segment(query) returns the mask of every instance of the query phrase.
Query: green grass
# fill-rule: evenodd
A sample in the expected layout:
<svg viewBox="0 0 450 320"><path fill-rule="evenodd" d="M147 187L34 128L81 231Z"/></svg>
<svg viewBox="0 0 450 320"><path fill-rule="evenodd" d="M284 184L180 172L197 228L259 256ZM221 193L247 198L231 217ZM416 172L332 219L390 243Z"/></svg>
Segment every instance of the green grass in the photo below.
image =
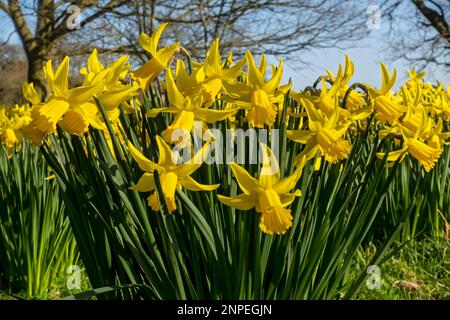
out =
<svg viewBox="0 0 450 320"><path fill-rule="evenodd" d="M369 290L364 284L353 299L372 300L438 299L450 299L450 240L445 240L433 241L428 239L423 241L412 242L407 245L396 254L384 263L381 267L382 285L380 289L376 290ZM68 290L66 286L66 277L62 276L55 282L51 284L46 297L40 297L47 299L58 299L70 295L91 290L88 279L85 273L82 273L81 284L81 290ZM375 251L375 245L370 245L365 249L359 251L356 259L355 259L350 278L356 278L369 262ZM13 300L16 298L0 293L0 300ZM18 294L19 297L23 297L23 294ZM418 287L413 288L414 284Z"/></svg>
<svg viewBox="0 0 450 320"><path fill-rule="evenodd" d="M409 243L381 266L381 274L382 284L380 289L371 290L364 284L354 298L357 299L382 299L389 300L412 299L450 299L450 240L434 240L426 239L419 241L413 241ZM371 257L375 251L375 246L371 245L364 250L361 250L355 260L354 270L352 276L356 277L367 265Z"/></svg>
<svg viewBox="0 0 450 320"><path fill-rule="evenodd" d="M74 295L88 291L93 289L85 272L81 272L80 277L80 289L74 289L72 290L68 289L67 284L68 275L63 273L58 275L49 285L49 286L41 296L27 297L26 290L15 294L10 294L0 290L0 300L8 300L29 299L33 300L37 299L42 300L55 300L63 298L67 296Z"/></svg>

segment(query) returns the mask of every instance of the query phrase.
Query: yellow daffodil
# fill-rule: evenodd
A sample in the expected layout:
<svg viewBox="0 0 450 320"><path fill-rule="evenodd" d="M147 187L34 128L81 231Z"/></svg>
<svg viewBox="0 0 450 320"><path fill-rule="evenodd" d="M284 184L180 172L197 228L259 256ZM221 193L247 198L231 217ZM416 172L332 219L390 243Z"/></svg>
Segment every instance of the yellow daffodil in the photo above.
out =
<svg viewBox="0 0 450 320"><path fill-rule="evenodd" d="M203 103L203 95L197 95L183 96L175 84L171 70L167 70L166 79L166 85L169 102L169 107L153 109L147 113L147 117L154 117L161 112L167 112L176 114L173 121L166 130L162 132L162 135L167 142L172 142L172 136L175 131L180 130L186 132L190 132L194 127L194 122L195 120L212 123L225 119L237 112L239 109L229 110L220 110L210 109L202 107Z"/></svg>
<svg viewBox="0 0 450 320"><path fill-rule="evenodd" d="M272 126L275 121L278 111L282 106L284 95L290 87L290 85L279 87L282 78L283 68L282 59L277 69L273 72L270 81L265 81L264 77L266 73L266 60L264 55L262 55L259 68L256 67L253 57L250 51L246 51L246 55L248 66L248 74L246 83L234 82L230 83L224 82L225 89L229 98L227 101L248 109L247 118L249 122L252 126L261 128L265 125Z"/></svg>
<svg viewBox="0 0 450 320"><path fill-rule="evenodd" d="M44 69L52 94L46 102L35 106L34 107L31 114L33 120L30 124L30 130L35 131L40 131L42 135L53 132L56 128L57 122L62 129L72 134L81 135L88 130L89 125L97 126L97 107L92 97L103 89L104 83L104 74L92 80L92 85L77 87L70 90L68 87L69 59L67 56L54 73L51 60L48 61Z"/></svg>
<svg viewBox="0 0 450 320"><path fill-rule="evenodd" d="M229 59L223 63L221 61L221 57L219 53L219 39L216 39L212 44L210 49L207 54L204 64L204 72L207 79L207 82L205 86L207 91L210 95L214 97L223 90L223 82L233 82L238 76L242 72L242 68L246 62L245 58L233 65L233 62Z"/></svg>
<svg viewBox="0 0 450 320"><path fill-rule="evenodd" d="M176 211L175 193L178 188L183 188L193 191L210 191L215 189L220 185L206 185L196 182L190 175L202 165L203 161L208 145L205 145L201 150L197 152L191 160L186 163L178 165L173 153L171 149L160 136L156 136L159 153L159 159L158 163L153 162L147 158L130 143L128 143L128 149L132 156L139 166L145 172L136 185L132 186L131 189L141 192L153 192L148 198L148 205L155 211L160 211L161 206L157 196L156 187L154 176L154 171L158 172L164 198L169 213Z"/></svg>
<svg viewBox="0 0 450 320"><path fill-rule="evenodd" d="M350 58L345 54L345 64L344 71L341 78L339 82L340 84L338 94L339 99L343 100L346 93L349 87L348 85L354 73L354 65ZM344 107L351 112L353 112L359 109L363 106L364 102L364 95L360 93L353 90L350 93L347 99L346 105ZM339 78L339 72L337 77L333 75L331 71L327 69L326 71L330 79L334 82ZM340 72L342 69L339 64L339 70Z"/></svg>
<svg viewBox="0 0 450 320"><path fill-rule="evenodd" d="M416 87L418 83L420 83L423 78L425 77L426 73L427 72L423 71L419 73L418 74L415 66L411 71L407 71L408 77L409 75L409 79L406 83L406 85L408 88L412 87Z"/></svg>
<svg viewBox="0 0 450 320"><path fill-rule="evenodd" d="M11 155L13 148L21 142L23 134L22 131L25 126L31 121L30 114L30 109L28 105L16 105L8 111L4 108L0 109L0 142L5 145L6 148L9 155Z"/></svg>
<svg viewBox="0 0 450 320"><path fill-rule="evenodd" d="M377 118L382 122L387 122L390 124L395 124L398 120L406 111L405 107L403 106L395 100L390 91L394 85L396 80L396 72L395 68L391 77L387 68L384 64L381 64L382 80L382 85L380 90L376 89L372 87L369 88L369 93L372 99L374 99L374 107L377 113Z"/></svg>
<svg viewBox="0 0 450 320"><path fill-rule="evenodd" d="M34 87L33 83L30 83L24 82L22 85L21 89L23 97L33 106L35 105L39 105L41 102L41 100L39 96Z"/></svg>
<svg viewBox="0 0 450 320"><path fill-rule="evenodd" d="M132 78L137 81L141 88L145 89L151 81L153 81L168 65L174 54L179 49L179 42L175 43L167 47L158 50L158 44L162 33L168 24L164 23L149 37L147 34L143 33L139 36L139 43L143 49L152 55L151 59L131 74Z"/></svg>
<svg viewBox="0 0 450 320"><path fill-rule="evenodd" d="M120 81L125 76L128 69L127 63L128 57L126 56L122 56L108 67L104 67L102 63L98 59L98 53L95 48L88 60L88 67L80 69L80 73L85 76L84 86L92 85L92 82L99 78L104 78L104 86L102 91L97 94L97 96L101 101L104 107L109 120L114 124L117 122L120 112L119 105L127 100L131 99L136 93L138 86L135 82L132 86L124 84ZM107 131L105 127L101 125L102 120L99 114L97 123L97 127L102 126L105 131Z"/></svg>
<svg viewBox="0 0 450 320"><path fill-rule="evenodd" d="M420 162L424 167L425 171L429 172L434 167L442 152L440 145L432 138L432 143L427 143L420 138L428 127L430 119L424 115L421 119L418 129L414 132L405 127L401 127L400 130L403 140L403 147L399 150L394 151L389 153L387 157L388 162L402 161L407 154L409 154ZM386 154L382 152L377 154L377 156L382 159Z"/></svg>
<svg viewBox="0 0 450 320"><path fill-rule="evenodd" d="M262 149L264 156L262 169L258 179L253 178L246 170L235 163L231 163L230 166L243 193L233 197L218 195L218 199L226 205L243 211L255 208L257 212L261 214L259 227L262 232L269 234L275 234L280 235L285 233L292 225L293 218L290 209L285 208L294 201L296 196L301 196L300 190L296 190L292 193L290 193L295 187L301 175L306 160L304 157L292 175L284 179L280 179L278 164L270 149L263 145Z"/></svg>
<svg viewBox="0 0 450 320"><path fill-rule="evenodd" d="M336 111L327 118L319 109L318 111L309 100L303 99L301 104L305 107L308 117L309 130L287 130L287 137L296 142L306 145L305 148L299 156L300 158L304 156L308 159L313 158L317 153L319 157L324 156L326 161L331 163L335 163L347 157L350 151L351 147L348 141L342 138L346 133L350 122L337 127L338 115Z"/></svg>

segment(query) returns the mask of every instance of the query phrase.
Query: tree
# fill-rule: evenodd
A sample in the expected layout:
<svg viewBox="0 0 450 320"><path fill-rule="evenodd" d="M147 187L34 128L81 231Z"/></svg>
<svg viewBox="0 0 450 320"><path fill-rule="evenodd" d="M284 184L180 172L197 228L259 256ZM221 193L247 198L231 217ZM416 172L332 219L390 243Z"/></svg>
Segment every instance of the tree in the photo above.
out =
<svg viewBox="0 0 450 320"><path fill-rule="evenodd" d="M430 67L437 66L450 68L450 0L388 0L382 2L383 9L390 22L389 34L390 38L391 50L394 54L394 58L402 58L413 63L418 63L423 67L427 66Z"/></svg>
<svg viewBox="0 0 450 320"><path fill-rule="evenodd" d="M74 19L76 12L69 10L70 4L65 2L50 0L24 1L12 0L0 1L0 9L4 11L9 17L14 25L15 31L19 37L28 61L28 81L34 82L37 88L43 91L47 91L44 84L43 66L46 60L52 56L52 52L63 39L73 32L78 30L74 24L70 24L70 19ZM80 10L88 12L88 15L79 23L79 27L82 28L109 13L114 12L128 1L121 0L99 1L88 0L77 1L77 5ZM28 16L32 17L27 19Z"/></svg>
<svg viewBox="0 0 450 320"><path fill-rule="evenodd" d="M27 62L20 45L4 45L0 47L0 55L2 58L0 61L0 104L7 104L18 103L22 101L21 97L20 86L22 82L26 80L26 68Z"/></svg>
<svg viewBox="0 0 450 320"><path fill-rule="evenodd" d="M179 40L195 59L203 57L212 41L219 37L221 41L221 50L225 51L234 50L242 54L244 49L251 49L255 54L266 53L302 60L301 53L311 49L334 47L342 47L351 42L361 39L368 31L365 25L367 18L366 10L367 6L364 2L356 2L332 0L299 0L295 1L274 0L130 0L127 6L129 17L114 24L116 34L120 34L119 41L138 56L142 54L136 40L140 32L150 32L162 22L170 22L165 38L169 41Z"/></svg>
<svg viewBox="0 0 450 320"><path fill-rule="evenodd" d="M71 4L62 1L50 0L21 1L17 0L0 0L0 7L10 18L20 39L28 60L28 79L44 90L42 67L46 59L67 55L85 55L97 46L100 52L111 52L126 53L144 60L148 59L136 41L141 32L151 33L161 22L170 22L170 26L164 36L164 41L180 40L194 58L203 58L212 40L221 37L221 49L228 51L232 49L242 54L245 49L252 49L255 54L264 52L301 60L300 51L336 46L342 47L349 42L357 40L368 32L364 27L367 17L365 11L367 6L361 2L354 3L338 0L299 0L295 1L275 0L116 0L103 1L81 0L75 2L83 15L80 24L81 32L77 29L67 27L73 17L73 12L67 10ZM36 27L32 31L33 21Z"/></svg>

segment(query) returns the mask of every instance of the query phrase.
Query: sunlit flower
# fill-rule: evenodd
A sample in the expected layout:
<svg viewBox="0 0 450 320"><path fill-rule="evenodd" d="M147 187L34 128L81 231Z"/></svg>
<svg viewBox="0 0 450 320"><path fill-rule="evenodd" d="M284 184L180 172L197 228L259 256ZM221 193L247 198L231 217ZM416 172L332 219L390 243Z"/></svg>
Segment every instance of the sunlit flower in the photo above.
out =
<svg viewBox="0 0 450 320"><path fill-rule="evenodd" d="M195 95L183 96L176 85L171 71L167 69L166 80L166 87L169 100L169 107L152 109L147 114L148 117L154 117L161 112L167 112L175 114L175 117L173 121L166 130L162 132L162 135L167 142L174 142L172 138L173 133L178 130L180 131L189 132L194 128L194 121L197 120L209 123L213 123L227 118L237 112L239 109L225 110L221 110L211 109L203 107L203 95Z"/></svg>
<svg viewBox="0 0 450 320"><path fill-rule="evenodd" d="M259 68L256 67L251 51L247 51L246 54L248 66L248 75L245 83L237 82L228 83L224 82L227 94L231 98L226 101L234 103L248 109L247 118L250 125L261 128L265 125L272 126L275 121L278 111L282 107L284 95L290 87L290 85L280 87L280 83L282 78L283 68L282 60L280 60L279 66L273 72L270 81L265 81L264 77L266 73L266 60L264 55L262 55Z"/></svg>
<svg viewBox="0 0 450 320"><path fill-rule="evenodd" d="M348 121L345 125L337 126L338 117L338 113L334 112L328 119L319 109L318 111L309 100L305 99L301 102L306 110L308 117L308 122L309 130L288 130L287 133L288 138L296 142L307 145L299 156L300 158L306 156L307 160L313 158L317 153L319 157L324 156L326 161L331 163L335 163L347 157L350 151L351 147L348 141L342 138L346 133L349 125Z"/></svg>
<svg viewBox="0 0 450 320"><path fill-rule="evenodd" d="M262 144L262 150L264 155L263 165L258 179L253 178L246 170L235 163L231 163L230 166L243 193L233 197L218 195L218 199L226 205L244 211L254 208L261 214L259 227L262 232L269 234L275 234L280 235L285 233L292 225L293 218L290 209L286 208L294 201L296 196L300 196L301 192L297 189L292 193L289 192L296 187L297 182L301 176L302 170L306 162L304 157L292 175L284 179L280 179L278 164L270 149Z"/></svg>
<svg viewBox="0 0 450 320"><path fill-rule="evenodd" d="M421 121L415 132L412 131L405 127L400 127L400 132L403 139L403 146L401 149L394 151L388 153L387 160L389 162L402 161L407 154L409 154L420 162L424 167L425 171L429 172L434 167L442 152L442 150L439 141L434 140L436 136L432 136L429 143L425 140L421 139L425 130L428 130L429 126L429 121L432 121L426 115L420 118ZM382 159L386 156L384 152L381 152L376 155Z"/></svg>
<svg viewBox="0 0 450 320"><path fill-rule="evenodd" d="M139 36L139 43L143 49L152 55L152 58L139 68L131 73L132 78L137 81L142 89L146 88L150 82L154 80L168 65L174 54L179 49L179 44L178 42L164 48L158 50L158 44L162 33L168 24L164 23L150 36L144 33Z"/></svg>
<svg viewBox="0 0 450 320"><path fill-rule="evenodd" d="M404 113L406 111L405 107L400 104L392 95L390 91L394 85L396 80L396 72L395 68L391 77L387 68L384 64L381 64L382 78L382 85L380 90L370 87L369 92L372 99L374 99L374 106L377 113L377 118L382 122L387 122L390 124L395 124L398 120Z"/></svg>
<svg viewBox="0 0 450 320"><path fill-rule="evenodd" d="M148 198L148 205L155 211L160 211L161 207L156 190L156 185L154 175L154 171L158 172L161 185L161 189L164 195L164 200L167 205L168 212L171 213L176 210L175 193L177 189L183 188L193 191L210 191L215 189L220 185L207 185L201 184L194 180L190 175L198 169L202 164L208 145L206 145L199 151L195 154L193 158L186 163L178 165L173 153L171 149L160 136L156 136L156 140L158 145L159 155L158 163L153 162L147 158L130 143L128 143L128 150L141 169L145 172L136 185L132 186L131 189L141 192L153 192Z"/></svg>

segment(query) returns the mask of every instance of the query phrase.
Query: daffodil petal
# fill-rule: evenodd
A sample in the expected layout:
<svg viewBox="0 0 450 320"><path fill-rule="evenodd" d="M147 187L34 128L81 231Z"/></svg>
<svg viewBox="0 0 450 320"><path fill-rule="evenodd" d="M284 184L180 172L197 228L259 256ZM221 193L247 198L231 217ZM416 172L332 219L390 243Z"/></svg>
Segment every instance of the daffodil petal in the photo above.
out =
<svg viewBox="0 0 450 320"><path fill-rule="evenodd" d="M228 197L221 195L217 195L218 199L224 204L230 207L240 210L244 211L249 210L255 207L257 202L257 198L256 196L252 196L245 194L241 194L233 197Z"/></svg>
<svg viewBox="0 0 450 320"><path fill-rule="evenodd" d="M283 179L282 179L272 188L279 194L285 194L290 192L290 190L294 189L296 185L298 180L300 179L302 172L303 169L307 161L305 156L303 156L300 161L292 175Z"/></svg>
<svg viewBox="0 0 450 320"><path fill-rule="evenodd" d="M230 163L229 165L232 170L241 189L245 194L249 195L257 193L263 190L262 186L261 185L258 180L252 177L246 170L235 163Z"/></svg>
<svg viewBox="0 0 450 320"><path fill-rule="evenodd" d="M148 172L153 172L153 171L158 169L159 165L153 162L148 159L129 142L128 143L128 149L130 153L133 158L138 164L141 169L142 170Z"/></svg>
<svg viewBox="0 0 450 320"><path fill-rule="evenodd" d="M155 190L156 186L155 187L154 175L151 173L145 172L143 175L136 184L130 187L130 189L140 192L146 192Z"/></svg>
<svg viewBox="0 0 450 320"><path fill-rule="evenodd" d="M217 189L220 185L221 184L217 184L209 185L201 184L194 180L191 176L185 176L179 179L179 184L183 186L185 188L192 191L211 191Z"/></svg>
<svg viewBox="0 0 450 320"><path fill-rule="evenodd" d="M208 123L212 123L226 119L233 115L239 110L238 108L229 110L216 110L212 109L200 108L195 111L195 118L204 121Z"/></svg>

